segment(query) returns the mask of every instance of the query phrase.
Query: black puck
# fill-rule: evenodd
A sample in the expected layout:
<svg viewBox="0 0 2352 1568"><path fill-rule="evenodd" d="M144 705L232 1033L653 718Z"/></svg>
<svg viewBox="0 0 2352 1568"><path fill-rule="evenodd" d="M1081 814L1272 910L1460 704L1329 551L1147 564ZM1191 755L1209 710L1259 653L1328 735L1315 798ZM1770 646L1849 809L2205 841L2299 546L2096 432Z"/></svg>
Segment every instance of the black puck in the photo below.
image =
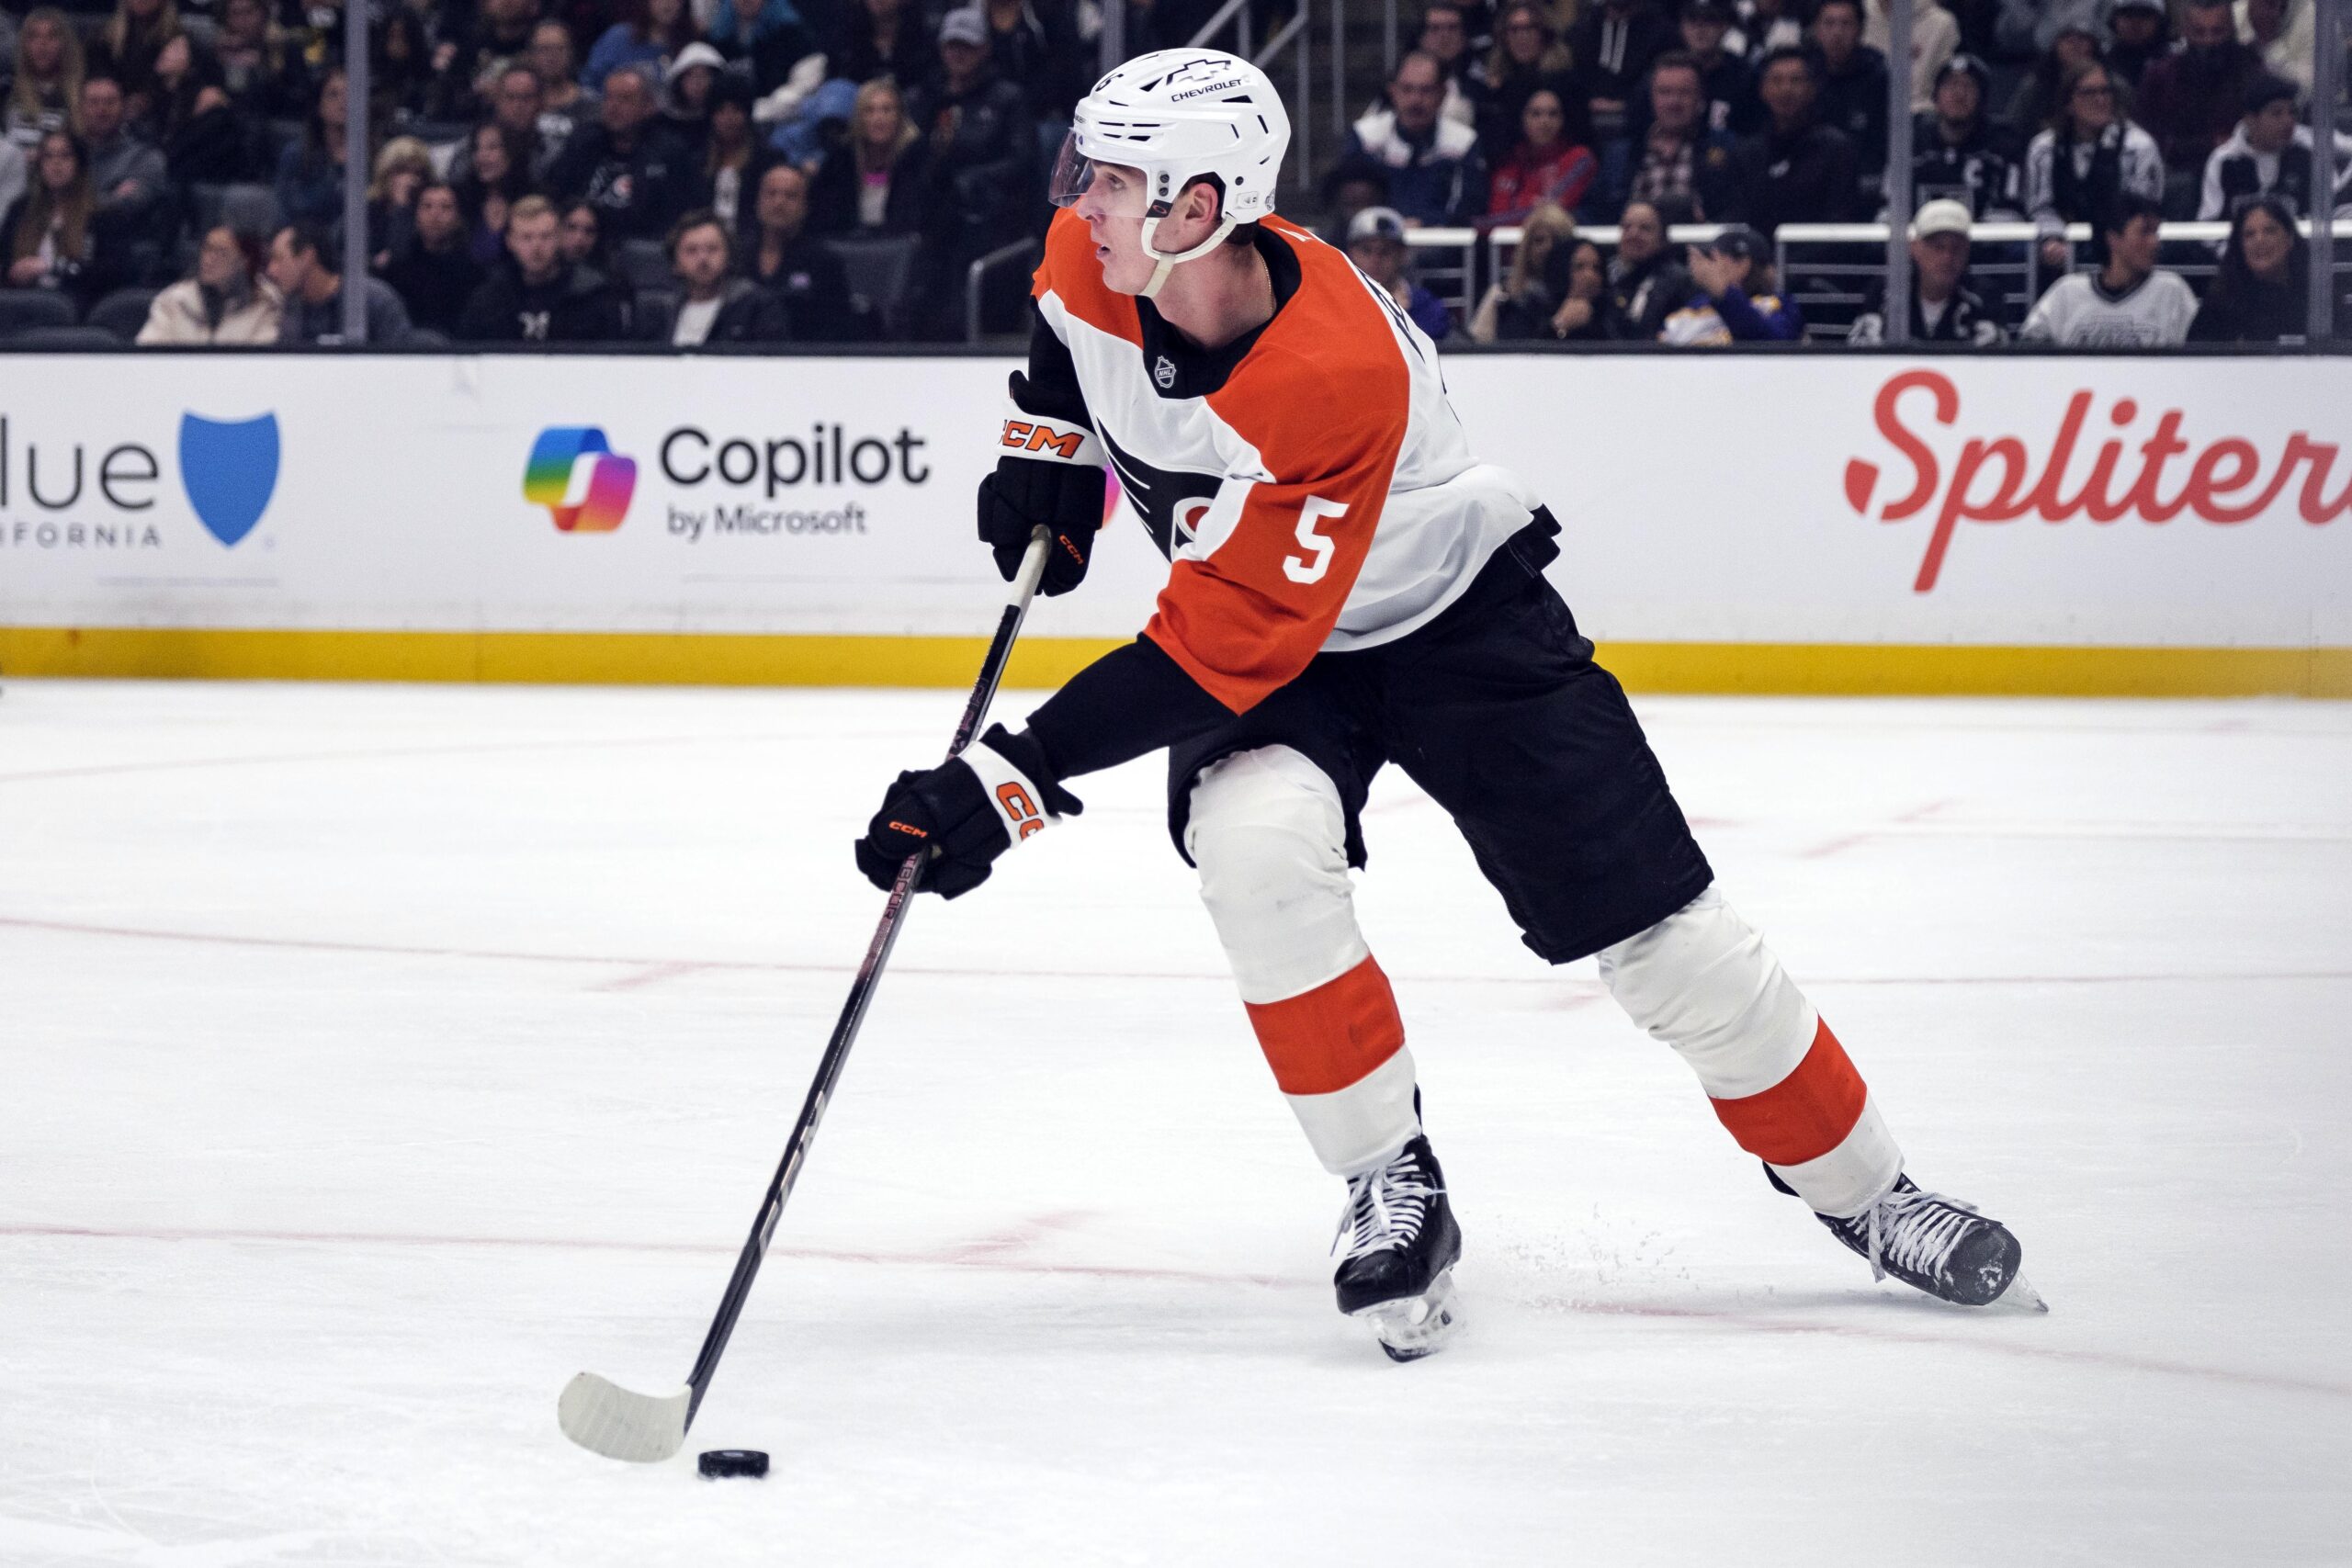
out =
<svg viewBox="0 0 2352 1568"><path fill-rule="evenodd" d="M741 1477L763 1478L769 1472L769 1455L760 1450L723 1449L704 1451L698 1457L699 1472L706 1478Z"/></svg>

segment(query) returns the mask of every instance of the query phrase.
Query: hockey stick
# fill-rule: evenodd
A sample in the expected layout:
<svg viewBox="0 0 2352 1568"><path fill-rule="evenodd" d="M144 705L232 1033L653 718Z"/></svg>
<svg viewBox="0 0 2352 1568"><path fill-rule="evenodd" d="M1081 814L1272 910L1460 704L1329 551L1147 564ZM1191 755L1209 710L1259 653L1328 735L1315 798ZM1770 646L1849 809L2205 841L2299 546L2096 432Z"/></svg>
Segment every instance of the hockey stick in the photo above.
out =
<svg viewBox="0 0 2352 1568"><path fill-rule="evenodd" d="M686 1382L674 1393L657 1396L632 1393L594 1373L581 1371L559 1397L559 1422L563 1433L578 1445L613 1459L640 1462L665 1461L680 1450L741 1312L893 947L924 867L925 856L918 852L902 864L775 1175ZM951 761L969 744L991 704L1046 559L1051 536L1040 526L1027 548L978 677L947 753Z"/></svg>

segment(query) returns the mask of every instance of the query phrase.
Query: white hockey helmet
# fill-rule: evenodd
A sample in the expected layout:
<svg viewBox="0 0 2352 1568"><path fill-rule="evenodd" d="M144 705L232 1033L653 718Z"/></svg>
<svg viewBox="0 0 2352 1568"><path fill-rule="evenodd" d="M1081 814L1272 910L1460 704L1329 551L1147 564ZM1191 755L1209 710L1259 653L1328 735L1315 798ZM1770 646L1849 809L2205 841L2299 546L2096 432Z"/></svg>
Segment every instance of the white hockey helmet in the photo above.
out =
<svg viewBox="0 0 2352 1568"><path fill-rule="evenodd" d="M1155 295L1173 265L1206 254L1223 243L1235 226L1265 218L1274 210L1277 181L1290 137L1289 118L1268 76L1250 62L1220 51L1185 48L1152 51L1123 63L1102 77L1079 105L1054 171L1048 194L1056 206L1070 206L1085 192L1097 163L1143 170L1148 189L1141 243L1159 265L1143 295ZM1154 243L1159 222L1191 182L1211 178L1221 187L1220 224L1211 237L1180 254L1164 254Z"/></svg>

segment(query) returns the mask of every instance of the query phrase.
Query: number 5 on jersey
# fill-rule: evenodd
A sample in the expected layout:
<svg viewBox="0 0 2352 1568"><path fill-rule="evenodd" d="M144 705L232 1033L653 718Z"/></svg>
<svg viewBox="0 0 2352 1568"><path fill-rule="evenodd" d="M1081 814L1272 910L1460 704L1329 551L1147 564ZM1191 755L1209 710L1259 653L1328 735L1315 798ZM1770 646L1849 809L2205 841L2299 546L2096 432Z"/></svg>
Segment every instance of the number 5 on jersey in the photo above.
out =
<svg viewBox="0 0 2352 1568"><path fill-rule="evenodd" d="M1347 504L1311 495L1304 502L1295 537L1307 555L1286 558L1283 565L1286 576L1295 582L1309 585L1321 580L1328 572L1336 547L1335 542L1316 530L1322 520L1342 518L1350 509Z"/></svg>

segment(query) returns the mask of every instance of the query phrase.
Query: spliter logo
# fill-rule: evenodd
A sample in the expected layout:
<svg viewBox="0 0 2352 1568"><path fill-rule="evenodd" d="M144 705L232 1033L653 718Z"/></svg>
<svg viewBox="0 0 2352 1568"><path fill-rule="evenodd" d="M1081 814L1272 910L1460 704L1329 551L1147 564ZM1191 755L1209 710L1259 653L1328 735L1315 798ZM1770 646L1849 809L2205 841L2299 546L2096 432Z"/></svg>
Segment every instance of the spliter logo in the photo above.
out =
<svg viewBox="0 0 2352 1568"><path fill-rule="evenodd" d="M1938 371L1914 369L1889 378L1872 407L1877 432L1909 471L1907 485L1884 502L1878 521L1893 525L1928 513L1933 523L1913 588L1921 593L1936 588L1960 522L2003 525L2030 516L2052 525L2079 519L2104 525L2128 519L2161 526L2186 513L2215 526L2244 525L2272 510L2301 475L2291 503L2304 524L2324 525L2352 512L2352 470L2336 477L2340 446L2292 430L2271 455L2239 434L2183 439L2184 410L2157 410L2146 435L2085 434L2097 399L2091 390L2075 390L2046 442L2028 434L1970 435L1948 459L1939 456L1918 414L1945 428L1961 424L1962 399L1954 381ZM1878 462L1855 457L1844 469L1844 497L1856 513L1868 518L1883 473ZM2117 432L2128 432L2142 420L2141 404L2129 396L2114 399L2104 418ZM2075 478L2078 448L2088 465Z"/></svg>
<svg viewBox="0 0 2352 1568"><path fill-rule="evenodd" d="M558 529L569 533L601 533L618 529L625 518L636 487L636 460L612 451L604 431L596 427L552 427L540 433L529 456L523 481L523 495L527 503L547 507Z"/></svg>
<svg viewBox="0 0 2352 1568"><path fill-rule="evenodd" d="M239 422L222 422L184 412L178 430L178 454L183 485L191 507L203 526L224 546L234 547L258 525L272 497L278 474L281 451L279 428L274 413Z"/></svg>

